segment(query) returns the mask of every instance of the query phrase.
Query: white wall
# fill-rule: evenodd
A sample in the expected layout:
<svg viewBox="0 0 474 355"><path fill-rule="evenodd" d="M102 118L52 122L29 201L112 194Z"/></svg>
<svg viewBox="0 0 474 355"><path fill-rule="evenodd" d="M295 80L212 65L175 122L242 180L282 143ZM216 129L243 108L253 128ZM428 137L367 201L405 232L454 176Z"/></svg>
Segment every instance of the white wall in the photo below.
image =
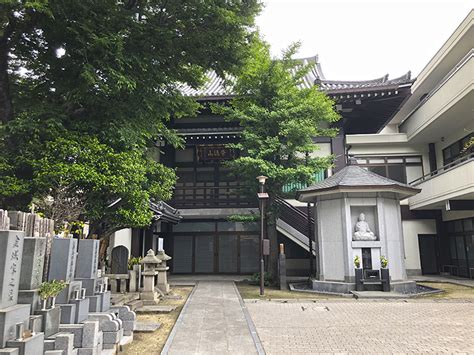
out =
<svg viewBox="0 0 474 355"><path fill-rule="evenodd" d="M125 246L131 253L131 247L132 229L128 228L130 229L123 229L116 232L111 236L110 243L110 249L114 248L114 247L122 245Z"/></svg>
<svg viewBox="0 0 474 355"><path fill-rule="evenodd" d="M418 238L418 234L436 234L436 220L427 219L425 220L406 220L402 221L402 225L404 238L405 252L405 266L407 270L421 270L421 266L419 249Z"/></svg>

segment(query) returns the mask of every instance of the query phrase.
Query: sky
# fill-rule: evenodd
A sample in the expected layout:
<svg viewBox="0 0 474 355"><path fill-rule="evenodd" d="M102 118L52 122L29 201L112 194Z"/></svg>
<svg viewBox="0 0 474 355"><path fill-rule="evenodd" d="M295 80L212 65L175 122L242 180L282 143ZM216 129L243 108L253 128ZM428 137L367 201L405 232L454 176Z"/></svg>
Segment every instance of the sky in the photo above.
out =
<svg viewBox="0 0 474 355"><path fill-rule="evenodd" d="M412 78L416 77L454 31L474 6L474 0L451 0L447 1L425 0L351 0L263 0L265 7L257 20L257 24L265 40L271 44L272 55L277 56L292 42L301 41L302 45L297 57L309 57L318 55L326 79L341 80L365 80L378 78L388 74L391 79L400 76L411 70Z"/></svg>

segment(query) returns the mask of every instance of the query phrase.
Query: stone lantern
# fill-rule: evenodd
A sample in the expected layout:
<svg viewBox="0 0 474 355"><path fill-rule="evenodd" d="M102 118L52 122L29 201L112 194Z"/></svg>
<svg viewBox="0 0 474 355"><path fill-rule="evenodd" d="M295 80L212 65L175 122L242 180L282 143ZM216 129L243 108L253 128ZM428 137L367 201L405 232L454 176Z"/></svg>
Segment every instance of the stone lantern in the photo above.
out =
<svg viewBox="0 0 474 355"><path fill-rule="evenodd" d="M162 260L161 264L157 267L158 273L158 287L161 291L165 293L169 293L170 289L170 287L167 281L167 272L170 268L166 265L167 261L173 259L165 253L164 250L159 250L158 253L158 257Z"/></svg>
<svg viewBox="0 0 474 355"><path fill-rule="evenodd" d="M150 303L156 303L158 300L158 295L155 289L155 276L158 275L157 266L163 261L158 257L156 256L154 251L151 248L147 253L146 257L145 257L139 262L144 265L144 271L142 272L143 280L143 289L140 293L140 299L144 301L150 301Z"/></svg>

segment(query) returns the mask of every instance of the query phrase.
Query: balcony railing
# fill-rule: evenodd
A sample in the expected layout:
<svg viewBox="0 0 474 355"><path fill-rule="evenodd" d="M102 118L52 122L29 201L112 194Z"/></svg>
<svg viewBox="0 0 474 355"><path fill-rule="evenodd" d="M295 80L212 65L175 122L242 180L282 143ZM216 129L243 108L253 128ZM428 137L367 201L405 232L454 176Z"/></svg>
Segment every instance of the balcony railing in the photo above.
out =
<svg viewBox="0 0 474 355"><path fill-rule="evenodd" d="M470 153L463 156L438 169L431 172L411 182L410 181L410 185L415 186L441 175L458 167L468 163L474 160L474 153Z"/></svg>
<svg viewBox="0 0 474 355"><path fill-rule="evenodd" d="M202 208L225 208L248 207L258 207L258 202L256 198L248 195L248 188L241 186L178 186L175 189L171 204L176 208L187 209Z"/></svg>

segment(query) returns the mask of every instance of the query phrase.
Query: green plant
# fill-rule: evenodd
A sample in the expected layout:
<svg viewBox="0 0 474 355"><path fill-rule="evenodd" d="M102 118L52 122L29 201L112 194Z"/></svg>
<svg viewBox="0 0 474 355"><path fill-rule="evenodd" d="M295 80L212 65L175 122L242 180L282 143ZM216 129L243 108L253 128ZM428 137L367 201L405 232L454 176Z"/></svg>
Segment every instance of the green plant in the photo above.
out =
<svg viewBox="0 0 474 355"><path fill-rule="evenodd" d="M253 214L236 214L234 215L229 215L227 218L228 221L233 222L237 222L250 223L255 222L260 220L260 216Z"/></svg>
<svg viewBox="0 0 474 355"><path fill-rule="evenodd" d="M67 285L66 281L60 280L53 280L51 281L42 283L39 289L39 295L42 300L45 300L51 297L56 297Z"/></svg>
<svg viewBox="0 0 474 355"><path fill-rule="evenodd" d="M140 265L141 257L133 257L128 260L128 269L131 270L132 270L134 265Z"/></svg>
<svg viewBox="0 0 474 355"><path fill-rule="evenodd" d="M251 277L249 281L250 284L255 285L259 285L260 283L260 273L254 273ZM271 285L273 282L273 280L271 276L268 272L265 272L264 275L264 285L267 286Z"/></svg>
<svg viewBox="0 0 474 355"><path fill-rule="evenodd" d="M354 264L356 268L359 268L360 266L360 258L357 254L354 258Z"/></svg>
<svg viewBox="0 0 474 355"><path fill-rule="evenodd" d="M388 259L384 256L382 255L380 258L380 260L382 268L387 268L388 264Z"/></svg>

